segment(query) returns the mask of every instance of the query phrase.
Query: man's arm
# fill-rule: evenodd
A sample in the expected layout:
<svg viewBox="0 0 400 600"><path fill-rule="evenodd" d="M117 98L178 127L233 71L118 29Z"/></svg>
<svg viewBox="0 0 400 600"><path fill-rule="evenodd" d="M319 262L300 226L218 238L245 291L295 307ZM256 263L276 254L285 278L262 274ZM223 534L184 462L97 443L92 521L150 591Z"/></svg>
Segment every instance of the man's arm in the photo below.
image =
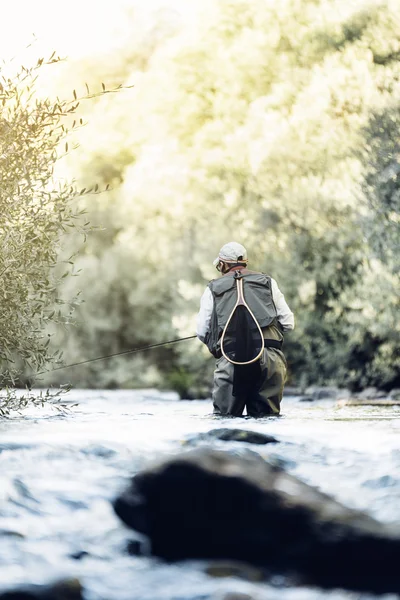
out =
<svg viewBox="0 0 400 600"><path fill-rule="evenodd" d="M200 301L200 309L197 317L196 334L199 339L204 343L206 334L209 331L211 318L213 307L213 298L211 290L207 287L204 292Z"/></svg>
<svg viewBox="0 0 400 600"><path fill-rule="evenodd" d="M271 287L273 300L277 311L277 317L280 324L282 325L283 331L293 330L295 325L294 320L294 316L292 312L286 302L283 294L280 290L275 280L271 277Z"/></svg>

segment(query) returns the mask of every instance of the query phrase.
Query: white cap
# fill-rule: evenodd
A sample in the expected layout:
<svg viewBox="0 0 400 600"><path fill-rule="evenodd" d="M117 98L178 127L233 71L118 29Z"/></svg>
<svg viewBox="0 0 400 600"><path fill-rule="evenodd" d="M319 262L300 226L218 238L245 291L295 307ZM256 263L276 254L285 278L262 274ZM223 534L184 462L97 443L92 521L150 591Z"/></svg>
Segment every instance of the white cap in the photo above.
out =
<svg viewBox="0 0 400 600"><path fill-rule="evenodd" d="M247 252L246 248L242 245L236 242L229 242L222 247L219 252L219 256L213 261L213 265L216 266L218 265L219 261L230 262L236 262L240 261L247 262Z"/></svg>

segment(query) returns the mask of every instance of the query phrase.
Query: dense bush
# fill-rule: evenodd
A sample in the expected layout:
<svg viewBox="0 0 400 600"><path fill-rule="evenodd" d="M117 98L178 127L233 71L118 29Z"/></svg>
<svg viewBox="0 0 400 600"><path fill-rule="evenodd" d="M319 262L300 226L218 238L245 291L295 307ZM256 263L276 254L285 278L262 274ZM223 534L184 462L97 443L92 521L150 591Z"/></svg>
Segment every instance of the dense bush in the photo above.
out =
<svg viewBox="0 0 400 600"><path fill-rule="evenodd" d="M66 278L77 274L74 264L74 253L68 254L68 234L74 233L74 240L85 238L89 226L78 200L89 193L97 195L99 185L82 190L55 171L58 161L71 151L70 135L84 124L82 119L75 116L79 105L77 94L73 91L71 100L52 99L39 95L37 81L42 69L61 60L54 54L46 61L42 58L31 68L22 67L12 75L6 75L5 70L10 71L10 65L5 65L0 73L0 284L1 294L0 327L0 389L16 383L28 383L33 381L37 373L61 362L62 348L51 348L50 342L55 326L67 326L78 303L79 291L69 295L63 295L61 284ZM7 411L11 403L14 408L25 401L9 394L1 397L0 410ZM108 90L103 86L98 94L83 96L86 99L120 89Z"/></svg>
<svg viewBox="0 0 400 600"><path fill-rule="evenodd" d="M62 235L71 228L83 231L82 210L73 202L79 193L74 187L62 180L54 179L54 168L60 153L60 143L69 134L65 120L77 109L77 102L42 99L35 94L35 80L45 63L42 58L33 68L23 68L13 76L0 75L0 284L2 298L0 316L0 386L14 382L23 368L38 371L59 357L60 351L49 351L50 335L47 331L49 323L67 323L74 306L73 297L67 303L60 295L60 281L73 271L70 257L61 264L59 257ZM46 64L57 62L59 58L52 56ZM68 152L68 145L66 141L61 152Z"/></svg>

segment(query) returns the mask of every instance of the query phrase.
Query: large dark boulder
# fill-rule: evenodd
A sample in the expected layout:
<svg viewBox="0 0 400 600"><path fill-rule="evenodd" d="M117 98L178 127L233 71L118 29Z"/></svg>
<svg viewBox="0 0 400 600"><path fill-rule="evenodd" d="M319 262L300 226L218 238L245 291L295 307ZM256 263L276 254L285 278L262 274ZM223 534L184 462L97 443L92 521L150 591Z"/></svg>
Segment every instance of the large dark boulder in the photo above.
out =
<svg viewBox="0 0 400 600"><path fill-rule="evenodd" d="M253 453L245 456L204 447L183 454L155 465L133 477L130 486L114 503L115 511L127 525L148 536L153 554L168 560L195 558L230 559L247 562L264 567L270 571L300 576L302 581L327 587L340 587L377 592L400 592L400 535L361 512L349 509L279 468L271 465Z"/></svg>

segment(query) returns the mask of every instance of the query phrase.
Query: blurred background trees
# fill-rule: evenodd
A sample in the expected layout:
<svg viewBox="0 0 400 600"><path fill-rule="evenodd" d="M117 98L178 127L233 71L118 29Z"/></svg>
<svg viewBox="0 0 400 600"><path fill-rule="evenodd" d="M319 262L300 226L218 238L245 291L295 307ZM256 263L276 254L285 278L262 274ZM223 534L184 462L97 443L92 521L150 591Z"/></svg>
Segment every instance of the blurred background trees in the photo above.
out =
<svg viewBox="0 0 400 600"><path fill-rule="evenodd" d="M292 384L305 385L313 383L346 385L356 389L369 385L387 388L400 387L399 262L400 217L399 172L400 16L393 1L283 0L279 3L260 0L192 1L196 19L181 21L175 12L161 9L146 27L131 12L132 34L106 58L98 54L70 64L57 86L135 84L131 93L100 97L83 115L90 123L75 135L81 148L70 157L68 168L82 186L110 184L111 191L81 201L91 223L97 227L75 261L81 277L62 281L58 291L64 297L72 297L81 289L84 302L77 308L76 326L55 336L53 348L63 348L66 363L192 334L200 297L208 280L216 276L211 263L223 243L235 239L247 247L252 268L262 270L276 278L296 316L297 329L284 341ZM45 383L71 382L78 386L104 387L153 385L176 388L184 396L207 394L214 362L196 340L176 346L99 362L46 376Z"/></svg>

